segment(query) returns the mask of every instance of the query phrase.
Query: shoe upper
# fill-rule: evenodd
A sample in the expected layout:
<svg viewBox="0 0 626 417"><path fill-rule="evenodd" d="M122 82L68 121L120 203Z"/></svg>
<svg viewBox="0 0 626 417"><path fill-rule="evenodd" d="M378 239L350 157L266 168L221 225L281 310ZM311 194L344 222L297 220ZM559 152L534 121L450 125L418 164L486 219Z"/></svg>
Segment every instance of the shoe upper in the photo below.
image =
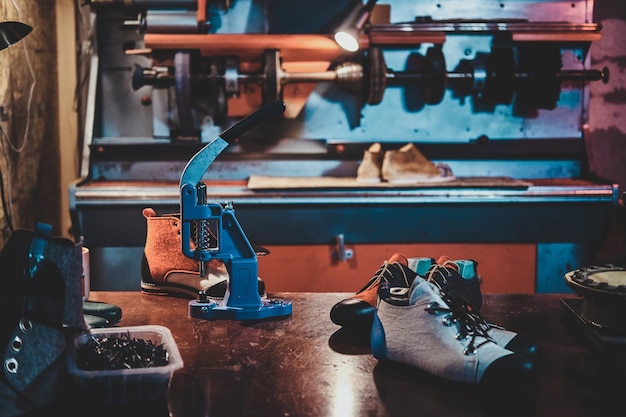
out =
<svg viewBox="0 0 626 417"><path fill-rule="evenodd" d="M481 326L476 325L474 320L462 306L451 305L445 301L437 287L432 283L417 276L410 288L406 305L398 305L381 297L373 322L371 337L372 352L377 359L395 361L416 367L436 376L455 381L470 383L479 383L489 366L497 360L514 353L495 343Z"/></svg>
<svg viewBox="0 0 626 417"><path fill-rule="evenodd" d="M521 353L534 360L538 360L540 356L540 347L534 340L526 336L508 330L502 327L487 321L479 314L482 306L482 294L480 286L480 278L477 272L478 263L474 260L452 260L448 257L443 256L426 269L426 265L422 262L422 269L426 271L419 274L437 286L448 300L454 300L455 304L465 305L488 332L489 336L499 345L516 353Z"/></svg>
<svg viewBox="0 0 626 417"><path fill-rule="evenodd" d="M385 262L379 270L380 284L377 294L378 298L383 298L390 302L405 304L407 300L409 289L417 276L417 273L405 265L399 262L392 262L394 263Z"/></svg>
<svg viewBox="0 0 626 417"><path fill-rule="evenodd" d="M407 259L397 253L388 260L384 262L365 286L358 291L354 296L343 300L334 305L330 312L330 318L334 323L342 326L359 330L370 330L376 304L381 292L387 299L403 303L407 296L408 290L417 274L405 264Z"/></svg>
<svg viewBox="0 0 626 417"><path fill-rule="evenodd" d="M476 272L477 268L476 262L472 260L458 260L454 261L446 257L442 257L429 268L423 276L427 280L434 283L437 287L451 297L457 298L461 301L468 304L475 312L478 312L482 306L482 295L480 287L480 280Z"/></svg>
<svg viewBox="0 0 626 417"><path fill-rule="evenodd" d="M440 172L436 165L430 161L411 143L410 143L397 150L390 150L385 152L382 164L381 171L382 178L390 182L394 182L406 180L411 180L426 179L432 177L440 177Z"/></svg>
<svg viewBox="0 0 626 417"><path fill-rule="evenodd" d="M540 347L533 339L489 322L480 315L482 304L482 295L480 287L480 277L477 272L477 262L473 260L453 260L445 256L436 259L424 257L406 258L403 254L396 253L380 267L366 285L353 296L334 304L329 316L334 323L353 330L373 331L372 325L380 299L385 299L385 303L400 306L410 305L409 293L411 285L422 280L430 282L447 304L456 306L457 310L461 310L464 316L471 318L478 330L487 334L490 339L498 345L515 353L522 354L535 362L540 356Z"/></svg>
<svg viewBox="0 0 626 417"><path fill-rule="evenodd" d="M357 181L362 182L366 182L377 183L381 181L381 169L383 158L382 148L380 143L373 143L368 150L364 151L363 158L357 170Z"/></svg>

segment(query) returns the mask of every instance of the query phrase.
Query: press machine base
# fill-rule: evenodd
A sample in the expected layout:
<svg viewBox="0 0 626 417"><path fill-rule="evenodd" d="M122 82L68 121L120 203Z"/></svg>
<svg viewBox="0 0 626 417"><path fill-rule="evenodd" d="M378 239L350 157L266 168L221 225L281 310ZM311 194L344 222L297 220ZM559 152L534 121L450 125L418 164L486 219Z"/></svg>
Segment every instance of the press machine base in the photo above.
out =
<svg viewBox="0 0 626 417"><path fill-rule="evenodd" d="M229 305L226 303L220 303L212 301L206 302L198 300L192 300L189 304L189 317L209 320L218 319L247 320L257 320L287 316L292 313L292 301L284 299L273 299L261 300L261 305L256 308L248 306L242 307L235 305Z"/></svg>
<svg viewBox="0 0 626 417"><path fill-rule="evenodd" d="M189 316L195 318L210 319L256 320L290 315L292 311L292 304L290 300L275 298L262 298L258 292L258 266L255 252L237 220L231 203L226 203L223 207L219 204L209 204L193 208L199 212L206 210L198 219L207 220L211 223L219 225L217 229L218 244L210 254L199 253L195 257L188 247L183 249L184 253L193 259L208 260L212 258L229 259L226 263L229 273L229 286L223 300L215 300L207 298L201 292L197 300L191 300L189 304ZM189 215L191 211L186 203L193 203L192 199L194 195L184 192L189 188L183 187L182 205L183 209L183 236L184 238L191 225ZM182 238L184 243L190 240Z"/></svg>

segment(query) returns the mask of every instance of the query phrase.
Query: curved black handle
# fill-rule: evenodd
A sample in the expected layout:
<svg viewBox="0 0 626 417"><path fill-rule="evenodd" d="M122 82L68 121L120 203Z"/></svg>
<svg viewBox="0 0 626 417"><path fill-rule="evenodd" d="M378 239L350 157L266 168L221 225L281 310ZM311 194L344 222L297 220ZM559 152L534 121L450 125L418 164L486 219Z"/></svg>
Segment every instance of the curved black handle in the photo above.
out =
<svg viewBox="0 0 626 417"><path fill-rule="evenodd" d="M276 100L262 107L244 118L223 132L220 137L229 143L229 144L251 128L259 124L269 118L283 113L286 107L285 104L282 100Z"/></svg>

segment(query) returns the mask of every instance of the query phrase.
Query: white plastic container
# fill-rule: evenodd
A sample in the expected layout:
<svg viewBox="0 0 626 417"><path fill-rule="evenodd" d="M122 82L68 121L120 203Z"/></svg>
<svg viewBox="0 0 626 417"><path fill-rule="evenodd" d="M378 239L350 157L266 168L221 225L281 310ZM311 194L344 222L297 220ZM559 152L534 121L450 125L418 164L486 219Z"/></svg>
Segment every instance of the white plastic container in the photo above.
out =
<svg viewBox="0 0 626 417"><path fill-rule="evenodd" d="M78 388L92 404L135 404L162 401L166 400L169 382L174 371L183 367L183 361L177 346L170 331L167 327L155 325L134 326L92 329L75 336L73 346L68 355L68 371L74 378ZM89 370L79 369L77 361L77 354L79 347L86 344L91 337L127 337L131 339L151 340L155 345L162 345L167 353L168 363L164 366L111 370Z"/></svg>

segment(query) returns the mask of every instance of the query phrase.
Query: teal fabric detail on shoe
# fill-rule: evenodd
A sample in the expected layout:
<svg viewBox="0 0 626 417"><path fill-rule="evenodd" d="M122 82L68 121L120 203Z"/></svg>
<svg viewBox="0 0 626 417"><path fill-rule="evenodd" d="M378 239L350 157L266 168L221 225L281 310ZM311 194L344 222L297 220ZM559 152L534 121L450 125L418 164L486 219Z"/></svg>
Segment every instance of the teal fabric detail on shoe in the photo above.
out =
<svg viewBox="0 0 626 417"><path fill-rule="evenodd" d="M418 258L408 258L408 264L409 268L416 272L420 276L425 276L430 268L434 263L434 259L430 258L416 257Z"/></svg>
<svg viewBox="0 0 626 417"><path fill-rule="evenodd" d="M475 271L474 262L470 260L457 260L455 261L459 268L459 272L460 276L464 279L469 280L474 278L476 274Z"/></svg>

